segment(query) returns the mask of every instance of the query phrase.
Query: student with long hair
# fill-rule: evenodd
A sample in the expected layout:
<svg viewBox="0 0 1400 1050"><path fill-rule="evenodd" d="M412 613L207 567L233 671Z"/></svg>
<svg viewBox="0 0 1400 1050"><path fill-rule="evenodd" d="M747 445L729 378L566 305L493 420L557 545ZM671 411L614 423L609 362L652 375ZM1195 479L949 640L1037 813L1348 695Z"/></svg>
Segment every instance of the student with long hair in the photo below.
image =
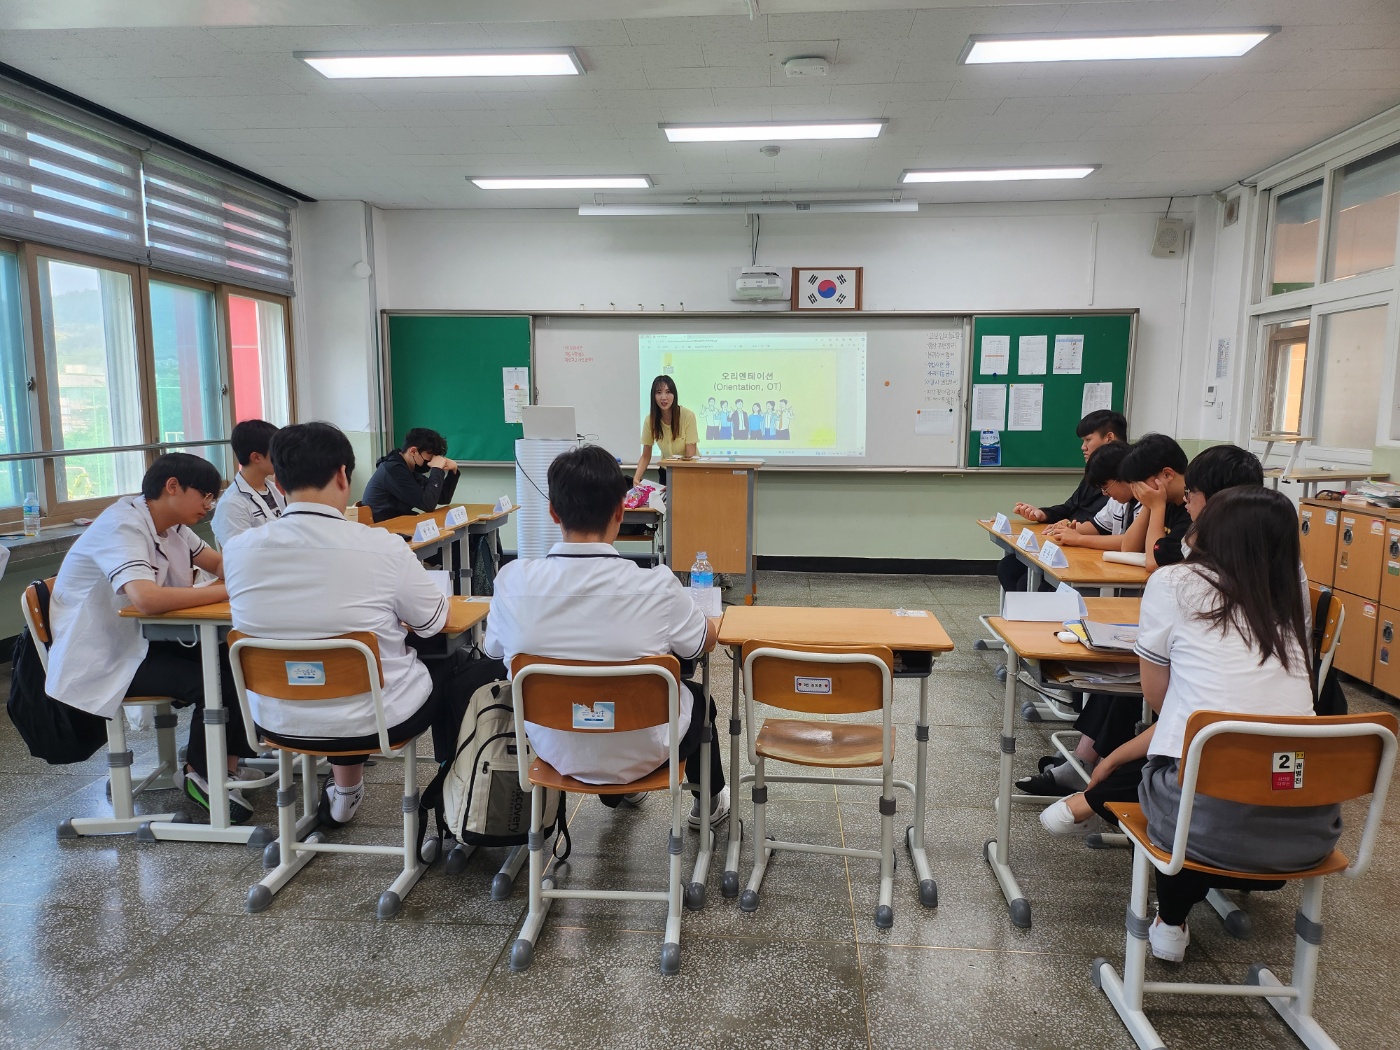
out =
<svg viewBox="0 0 1400 1050"><path fill-rule="evenodd" d="M1085 793L1049 806L1041 818L1049 831L1069 830L1095 812L1111 821L1106 802L1139 801L1144 809L1152 842L1170 849L1181 795L1178 777L1187 720L1193 711L1212 710L1255 715L1312 716L1313 696L1304 593L1299 584L1299 546L1296 511L1285 495L1261 487L1243 486L1226 489L1208 500L1197 517L1185 561L1158 570L1149 579L1143 596L1137 645L1144 697L1160 717L1153 726L1100 761ZM1297 871L1312 867L1331 852L1341 834L1340 806L1281 808L1244 805L1197 795L1188 858L1210 866L1260 873ZM1212 887L1280 888L1283 882L1233 882L1185 870L1174 876L1157 875L1159 914L1148 935L1155 957L1180 962L1189 941L1187 915Z"/></svg>
<svg viewBox="0 0 1400 1050"><path fill-rule="evenodd" d="M641 437L642 448L632 484L639 485L651 461L653 444L660 447L663 459L676 457L693 458L697 455L698 436L697 423L694 411L681 407L676 385L671 376L659 375L652 381L649 413L643 418Z"/></svg>

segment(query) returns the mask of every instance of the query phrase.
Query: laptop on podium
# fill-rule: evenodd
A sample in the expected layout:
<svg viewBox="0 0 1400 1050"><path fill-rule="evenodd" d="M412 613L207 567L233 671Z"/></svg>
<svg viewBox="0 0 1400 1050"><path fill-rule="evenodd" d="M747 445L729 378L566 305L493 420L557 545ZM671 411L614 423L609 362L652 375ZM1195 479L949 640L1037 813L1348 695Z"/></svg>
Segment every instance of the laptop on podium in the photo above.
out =
<svg viewBox="0 0 1400 1050"><path fill-rule="evenodd" d="M551 439L574 440L578 437L576 421L576 413L574 407L562 407L535 405L521 407L521 419L523 427L523 437L527 439Z"/></svg>

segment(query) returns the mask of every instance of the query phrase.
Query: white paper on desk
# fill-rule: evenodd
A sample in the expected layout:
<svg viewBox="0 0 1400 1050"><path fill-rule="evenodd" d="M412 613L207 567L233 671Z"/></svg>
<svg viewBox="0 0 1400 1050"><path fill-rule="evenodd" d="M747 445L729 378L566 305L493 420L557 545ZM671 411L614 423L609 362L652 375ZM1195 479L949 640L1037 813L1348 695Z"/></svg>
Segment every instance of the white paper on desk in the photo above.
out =
<svg viewBox="0 0 1400 1050"><path fill-rule="evenodd" d="M1145 567L1146 556L1145 552L1132 552L1104 551L1102 555L1102 561Z"/></svg>
<svg viewBox="0 0 1400 1050"><path fill-rule="evenodd" d="M721 589L717 587L689 587L688 591L695 606L705 615L711 617L718 617L722 615Z"/></svg>
<svg viewBox="0 0 1400 1050"><path fill-rule="evenodd" d="M1048 338L1043 335L1023 335L1018 338L1018 363L1017 374L1022 375L1045 375L1047 370L1047 356Z"/></svg>
<svg viewBox="0 0 1400 1050"><path fill-rule="evenodd" d="M1010 384L1009 431L1019 431L1040 432L1043 427L1043 384Z"/></svg>
<svg viewBox="0 0 1400 1050"><path fill-rule="evenodd" d="M1041 592L1010 591L1003 594L1001 617L1010 621L1053 622L1059 624L1079 618L1079 605L1073 594L1067 594L1061 591Z"/></svg>
<svg viewBox="0 0 1400 1050"><path fill-rule="evenodd" d="M984 335L982 341L982 350L980 362L980 375L1005 375L1009 373L1010 335Z"/></svg>
<svg viewBox="0 0 1400 1050"><path fill-rule="evenodd" d="M1006 405L1007 387L1003 384L975 384L973 388L972 411L969 427L973 431L984 430L1002 431L1006 429Z"/></svg>
<svg viewBox="0 0 1400 1050"><path fill-rule="evenodd" d="M1056 335L1054 347L1054 374L1081 374L1084 343L1084 335Z"/></svg>
<svg viewBox="0 0 1400 1050"><path fill-rule="evenodd" d="M502 371L504 415L504 422L517 424L521 423L521 408L529 404L529 367L504 367Z"/></svg>
<svg viewBox="0 0 1400 1050"><path fill-rule="evenodd" d="M1113 385L1111 381L1110 382L1086 383L1083 386L1081 416L1097 410L1112 410Z"/></svg>
<svg viewBox="0 0 1400 1050"><path fill-rule="evenodd" d="M429 569L424 571L445 597L452 598L452 586L449 572L445 570L437 570Z"/></svg>
<svg viewBox="0 0 1400 1050"><path fill-rule="evenodd" d="M1073 600L1076 604L1079 618L1087 617L1088 613L1087 606L1081 593L1075 588L1069 584L1061 582L1055 592L1066 596L1066 601Z"/></svg>

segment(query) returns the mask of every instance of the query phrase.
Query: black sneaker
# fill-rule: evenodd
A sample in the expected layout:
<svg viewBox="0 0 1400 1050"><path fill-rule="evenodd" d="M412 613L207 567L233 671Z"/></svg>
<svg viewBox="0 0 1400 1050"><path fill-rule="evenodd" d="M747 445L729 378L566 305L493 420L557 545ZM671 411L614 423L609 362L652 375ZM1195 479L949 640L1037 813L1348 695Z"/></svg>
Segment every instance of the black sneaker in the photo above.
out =
<svg viewBox="0 0 1400 1050"><path fill-rule="evenodd" d="M186 771L183 775L184 793L205 811L209 811L209 787L205 778L192 771ZM253 814L252 807L236 786L229 786L227 790L229 803L229 817L231 825L241 825L250 820ZM237 782L232 780L231 785Z"/></svg>
<svg viewBox="0 0 1400 1050"><path fill-rule="evenodd" d="M1055 796L1064 797L1075 793L1075 789L1065 787L1058 782L1052 772L1042 772L1037 774L1019 779L1015 783L1016 790L1023 794L1043 796Z"/></svg>

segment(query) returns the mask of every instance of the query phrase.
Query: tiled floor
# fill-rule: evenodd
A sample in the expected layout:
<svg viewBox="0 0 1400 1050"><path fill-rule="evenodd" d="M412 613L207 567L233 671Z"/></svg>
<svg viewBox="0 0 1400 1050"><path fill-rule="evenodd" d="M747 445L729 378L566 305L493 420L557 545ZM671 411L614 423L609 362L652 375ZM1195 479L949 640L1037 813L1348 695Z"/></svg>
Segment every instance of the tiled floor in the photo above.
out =
<svg viewBox="0 0 1400 1050"><path fill-rule="evenodd" d="M528 974L511 974L507 954L523 913L523 884L510 902L491 903L488 886L501 852L485 849L458 878L430 868L395 921L376 921L375 900L392 876L389 859L318 857L261 915L244 914L246 888L261 876L260 854L248 848L103 839L58 843L53 829L62 817L104 810L101 757L77 767L51 768L30 759L7 720L0 719L0 1047L247 1048L285 1047L894 1048L1119 1048L1133 1045L1088 973L1095 955L1121 962L1130 855L1045 837L1029 809L1014 813L1013 863L1035 911L1031 930L1014 929L980 849L991 833L1001 691L992 674L999 657L974 651L978 615L995 604L996 584L986 578L762 575L763 603L928 608L958 644L932 678L931 796L927 833L940 894L937 910L919 907L906 853L900 853L892 931L873 927L875 864L785 853L772 862L760 910L748 915L720 896L716 863L706 911L684 916L682 974L664 979L656 967L664 909L659 904L557 903ZM1359 882L1331 880L1318 1016L1343 1047L1396 1046L1400 988L1391 977L1394 936L1389 922L1400 887L1400 808L1393 807L1372 872ZM636 811L609 812L590 797L577 802L567 880L659 879L664 869L665 808L658 797ZM1151 962L1148 979L1239 980L1252 960L1289 964L1295 890L1252 898L1255 938L1234 942L1208 912L1196 914L1188 964L1175 974ZM1150 1014L1170 1046L1248 1048L1300 1046L1266 1006L1240 1001L1171 997L1149 1001ZM788 795L773 787L769 829L798 828L830 842L873 844L879 824L871 792L807 788ZM373 786L355 830L394 839L399 806L388 764L370 770ZM912 775L917 683L900 680L897 692L901 769ZM1019 766L1048 751L1047 730L1022 726ZM722 654L714 660L713 689L723 708L730 693L730 661ZM1384 705L1359 690L1348 689L1354 711ZM273 822L271 793L262 792L256 819ZM153 797L150 806L184 808L172 793ZM141 733L137 759L154 741Z"/></svg>

